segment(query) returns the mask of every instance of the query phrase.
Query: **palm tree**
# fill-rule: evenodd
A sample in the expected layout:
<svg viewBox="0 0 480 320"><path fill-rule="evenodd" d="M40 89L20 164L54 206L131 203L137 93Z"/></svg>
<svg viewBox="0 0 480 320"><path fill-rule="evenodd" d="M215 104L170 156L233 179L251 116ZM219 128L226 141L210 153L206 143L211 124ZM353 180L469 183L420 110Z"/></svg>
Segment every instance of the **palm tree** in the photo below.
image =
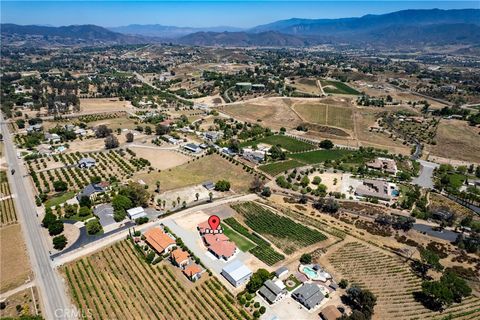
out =
<svg viewBox="0 0 480 320"><path fill-rule="evenodd" d="M160 181L157 180L156 183L156 192L159 193L160 191Z"/></svg>
<svg viewBox="0 0 480 320"><path fill-rule="evenodd" d="M200 200L199 199L199 193L196 193L195 196L196 197L196 201Z"/></svg>
<svg viewBox="0 0 480 320"><path fill-rule="evenodd" d="M166 200L163 200L162 203L163 204L163 208L165 208L166 204Z"/></svg>
<svg viewBox="0 0 480 320"><path fill-rule="evenodd" d="M177 198L177 203L180 204L180 201L181 199L179 195Z"/></svg>
<svg viewBox="0 0 480 320"><path fill-rule="evenodd" d="M175 207L176 207L176 204L178 204L174 201L172 201L172 206Z"/></svg>
<svg viewBox="0 0 480 320"><path fill-rule="evenodd" d="M213 193L211 192L209 192L209 199L211 203L213 199Z"/></svg>

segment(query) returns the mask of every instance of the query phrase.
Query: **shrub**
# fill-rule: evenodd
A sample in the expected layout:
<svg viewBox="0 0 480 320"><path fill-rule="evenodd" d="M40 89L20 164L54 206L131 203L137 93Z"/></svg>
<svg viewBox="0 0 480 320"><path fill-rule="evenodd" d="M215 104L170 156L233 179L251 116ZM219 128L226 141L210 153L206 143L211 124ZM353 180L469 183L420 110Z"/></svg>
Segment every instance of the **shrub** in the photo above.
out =
<svg viewBox="0 0 480 320"><path fill-rule="evenodd" d="M59 220L56 220L51 223L50 223L48 227L49 233L52 236L57 235L63 232L64 228L63 222Z"/></svg>
<svg viewBox="0 0 480 320"><path fill-rule="evenodd" d="M312 256L310 254L304 253L306 254L302 254L302 256L300 258L300 262L303 264L310 264L312 261Z"/></svg>
<svg viewBox="0 0 480 320"><path fill-rule="evenodd" d="M266 310L265 306L261 306L259 310L260 314L264 314L266 311Z"/></svg>
<svg viewBox="0 0 480 320"><path fill-rule="evenodd" d="M57 218L53 213L50 207L45 210L45 215L42 221L42 223L43 227L48 228L50 224L56 221L57 219Z"/></svg>
<svg viewBox="0 0 480 320"><path fill-rule="evenodd" d="M319 143L319 147L323 149L331 149L335 146L334 145L332 141L327 139L328 140L324 140Z"/></svg>
<svg viewBox="0 0 480 320"><path fill-rule="evenodd" d="M338 284L340 288L344 289L348 287L348 280L344 279L341 279L339 283Z"/></svg>
<svg viewBox="0 0 480 320"><path fill-rule="evenodd" d="M61 180L58 180L53 182L54 189L57 193L58 192L66 191L68 187L68 184L65 182Z"/></svg>
<svg viewBox="0 0 480 320"><path fill-rule="evenodd" d="M98 219L91 219L93 220L89 220L86 224L87 233L91 235L96 234L102 231L102 227Z"/></svg>
<svg viewBox="0 0 480 320"><path fill-rule="evenodd" d="M223 192L231 190L230 189L230 182L226 180L220 180L216 182L215 186L215 190Z"/></svg>
<svg viewBox="0 0 480 320"><path fill-rule="evenodd" d="M53 238L53 247L57 250L61 250L66 246L68 242L66 237L64 235L60 235Z"/></svg>
<svg viewBox="0 0 480 320"><path fill-rule="evenodd" d="M80 217L84 217L88 216L92 214L92 210L90 208L86 207L82 207L84 206L80 207L78 214Z"/></svg>

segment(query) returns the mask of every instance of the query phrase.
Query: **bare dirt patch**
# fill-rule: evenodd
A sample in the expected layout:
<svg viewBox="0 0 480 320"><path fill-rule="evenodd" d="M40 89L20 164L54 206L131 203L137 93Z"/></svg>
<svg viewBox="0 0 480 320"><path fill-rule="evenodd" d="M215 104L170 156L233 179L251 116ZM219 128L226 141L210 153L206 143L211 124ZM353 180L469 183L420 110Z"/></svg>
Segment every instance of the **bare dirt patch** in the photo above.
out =
<svg viewBox="0 0 480 320"><path fill-rule="evenodd" d="M121 101L117 98L94 98L90 99L80 99L80 109L82 114L94 113L99 112L109 112L126 111L127 108L131 106L130 102L126 101Z"/></svg>
<svg viewBox="0 0 480 320"><path fill-rule="evenodd" d="M152 166L156 169L164 170L175 167L181 165L192 159L187 156L175 151L158 149L147 147L136 147L129 147L129 149L135 152L138 158L143 158L149 160Z"/></svg>

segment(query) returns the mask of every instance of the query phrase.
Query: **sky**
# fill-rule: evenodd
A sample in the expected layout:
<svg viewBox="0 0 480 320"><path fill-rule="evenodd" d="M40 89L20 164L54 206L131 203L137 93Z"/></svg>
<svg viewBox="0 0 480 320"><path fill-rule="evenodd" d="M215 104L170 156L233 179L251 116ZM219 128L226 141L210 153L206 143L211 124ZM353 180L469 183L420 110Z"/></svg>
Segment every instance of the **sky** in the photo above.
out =
<svg viewBox="0 0 480 320"><path fill-rule="evenodd" d="M313 0L307 1L230 1L226 0L208 1L117 1L17 1L1 0L1 22L6 23L47 25L56 26L77 24L93 24L106 27L122 26L132 24L155 24L196 27L229 26L247 28L279 20L293 18L329 18L356 17L368 14L379 14L408 9L429 9L433 8L446 9L480 8L480 1L382 1L317 1Z"/></svg>

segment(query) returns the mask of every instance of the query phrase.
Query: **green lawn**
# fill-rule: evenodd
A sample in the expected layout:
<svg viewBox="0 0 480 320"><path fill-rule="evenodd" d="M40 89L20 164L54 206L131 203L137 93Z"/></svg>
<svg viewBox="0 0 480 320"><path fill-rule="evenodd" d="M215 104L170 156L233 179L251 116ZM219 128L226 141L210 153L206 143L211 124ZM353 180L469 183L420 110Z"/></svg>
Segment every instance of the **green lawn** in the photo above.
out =
<svg viewBox="0 0 480 320"><path fill-rule="evenodd" d="M272 176L274 176L287 170L302 166L304 166L304 164L296 160L287 160L285 161L272 163L264 165L259 166L259 169L263 171Z"/></svg>
<svg viewBox="0 0 480 320"><path fill-rule="evenodd" d="M74 191L69 191L64 193L55 195L55 196L47 200L44 205L45 205L45 208L54 207L60 204L62 204L68 200L72 198L76 195L76 192Z"/></svg>
<svg viewBox="0 0 480 320"><path fill-rule="evenodd" d="M308 152L293 154L289 155L290 158L303 162L307 164L313 164L323 162L326 160L335 160L343 158L347 155L353 152L349 150L339 149L334 149L332 150L320 150Z"/></svg>
<svg viewBox="0 0 480 320"><path fill-rule="evenodd" d="M297 152L310 150L316 147L309 143L301 141L291 137L282 135L274 135L268 136L263 138L252 141L245 142L241 144L242 147L251 146L251 145L263 143L271 145L280 145L281 148L291 152Z"/></svg>
<svg viewBox="0 0 480 320"><path fill-rule="evenodd" d="M223 232L230 240L234 242L241 251L246 252L247 252L255 247L256 245L228 227L226 224L222 223L221 226L222 226Z"/></svg>
<svg viewBox="0 0 480 320"><path fill-rule="evenodd" d="M352 88L344 83L339 81L321 80L321 84L323 88L325 93L336 94L348 94L357 95L361 93Z"/></svg>

